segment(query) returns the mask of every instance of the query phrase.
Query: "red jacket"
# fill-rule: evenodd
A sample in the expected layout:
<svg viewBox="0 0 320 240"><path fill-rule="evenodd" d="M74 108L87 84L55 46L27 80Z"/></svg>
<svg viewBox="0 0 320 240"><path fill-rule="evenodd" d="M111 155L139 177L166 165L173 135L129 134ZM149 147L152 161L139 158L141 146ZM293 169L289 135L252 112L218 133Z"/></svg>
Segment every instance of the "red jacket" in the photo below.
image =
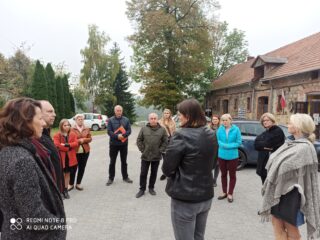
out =
<svg viewBox="0 0 320 240"><path fill-rule="evenodd" d="M78 146L78 144L77 135L73 132L70 131L68 135L68 143L70 144L70 148L68 147L62 146L61 143L66 143L65 140L64 136L59 132L55 134L53 138L55 146L58 148L62 163L64 169L65 167L65 160L66 154L68 154L69 162L69 166L74 166L78 164L76 156L76 150Z"/></svg>

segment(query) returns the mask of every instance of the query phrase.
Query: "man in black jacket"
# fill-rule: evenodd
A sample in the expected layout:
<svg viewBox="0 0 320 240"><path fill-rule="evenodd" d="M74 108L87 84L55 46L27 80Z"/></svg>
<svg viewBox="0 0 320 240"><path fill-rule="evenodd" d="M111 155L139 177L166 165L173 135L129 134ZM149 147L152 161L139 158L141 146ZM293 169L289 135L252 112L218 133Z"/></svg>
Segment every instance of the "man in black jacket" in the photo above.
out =
<svg viewBox="0 0 320 240"><path fill-rule="evenodd" d="M40 140L43 145L49 150L50 157L55 170L56 180L56 182L57 186L61 193L63 197L69 197L64 195L64 177L62 169L61 160L58 152L56 148L50 135L50 128L53 124L56 116L55 111L53 107L49 102L45 100L41 100L40 103L41 103L43 118L46 124L45 128L43 129L43 133Z"/></svg>
<svg viewBox="0 0 320 240"><path fill-rule="evenodd" d="M121 169L123 180L128 183L134 182L128 177L127 166L128 139L128 137L131 133L131 126L128 118L123 116L123 109L120 105L116 105L114 109L115 115L109 119L108 124L108 135L110 136L109 153L110 158L109 171L109 178L106 184L108 187L113 183L115 175L115 171L116 159L119 151L120 152L121 164Z"/></svg>

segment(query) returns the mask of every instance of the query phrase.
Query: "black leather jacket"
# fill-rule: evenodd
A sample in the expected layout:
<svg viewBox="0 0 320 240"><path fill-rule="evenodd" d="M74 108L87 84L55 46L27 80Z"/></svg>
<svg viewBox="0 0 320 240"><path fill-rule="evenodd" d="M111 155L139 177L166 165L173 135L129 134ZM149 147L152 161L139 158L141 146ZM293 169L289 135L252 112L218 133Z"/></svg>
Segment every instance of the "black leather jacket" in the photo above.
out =
<svg viewBox="0 0 320 240"><path fill-rule="evenodd" d="M168 177L166 189L167 194L171 197L178 200L190 202L202 202L210 199L214 197L213 186L213 179L212 170L215 166L218 146L216 136L212 130L207 127L201 127L199 128L182 128L173 135L167 148L162 169L164 174Z"/></svg>

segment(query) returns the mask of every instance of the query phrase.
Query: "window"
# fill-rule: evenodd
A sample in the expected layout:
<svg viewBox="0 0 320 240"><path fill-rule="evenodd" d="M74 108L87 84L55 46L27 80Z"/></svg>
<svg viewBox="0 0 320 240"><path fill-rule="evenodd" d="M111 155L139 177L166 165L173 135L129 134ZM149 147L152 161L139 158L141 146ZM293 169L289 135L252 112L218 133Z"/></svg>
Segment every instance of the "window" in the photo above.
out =
<svg viewBox="0 0 320 240"><path fill-rule="evenodd" d="M238 98L234 99L234 110L237 111L238 109Z"/></svg>
<svg viewBox="0 0 320 240"><path fill-rule="evenodd" d="M228 109L228 100L223 100L222 105L223 109L223 113L228 113L229 112Z"/></svg>
<svg viewBox="0 0 320 240"><path fill-rule="evenodd" d="M251 98L249 97L247 97L247 112L251 112Z"/></svg>
<svg viewBox="0 0 320 240"><path fill-rule="evenodd" d="M246 133L243 135L250 136L257 136L261 134L261 133L265 131L265 130L260 123L244 123L242 126L241 132L242 132Z"/></svg>
<svg viewBox="0 0 320 240"><path fill-rule="evenodd" d="M318 79L319 77L319 71L312 71L311 74L311 80Z"/></svg>
<svg viewBox="0 0 320 240"><path fill-rule="evenodd" d="M218 111L219 113L220 109L220 100L217 100L216 105L216 111Z"/></svg>
<svg viewBox="0 0 320 240"><path fill-rule="evenodd" d="M294 113L308 113L308 102L295 102L294 105Z"/></svg>

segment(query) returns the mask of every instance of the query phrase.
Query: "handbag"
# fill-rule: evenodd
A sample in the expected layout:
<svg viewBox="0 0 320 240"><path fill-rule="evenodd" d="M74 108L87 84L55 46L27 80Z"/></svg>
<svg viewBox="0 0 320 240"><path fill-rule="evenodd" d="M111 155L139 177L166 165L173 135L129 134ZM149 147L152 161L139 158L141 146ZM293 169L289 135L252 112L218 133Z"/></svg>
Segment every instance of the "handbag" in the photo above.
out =
<svg viewBox="0 0 320 240"><path fill-rule="evenodd" d="M280 198L280 202L276 205L271 208L271 214L278 218L283 220L295 226L297 226L297 216L298 212L300 209L301 200L301 196L297 188L295 186L291 191L286 194L281 196Z"/></svg>

